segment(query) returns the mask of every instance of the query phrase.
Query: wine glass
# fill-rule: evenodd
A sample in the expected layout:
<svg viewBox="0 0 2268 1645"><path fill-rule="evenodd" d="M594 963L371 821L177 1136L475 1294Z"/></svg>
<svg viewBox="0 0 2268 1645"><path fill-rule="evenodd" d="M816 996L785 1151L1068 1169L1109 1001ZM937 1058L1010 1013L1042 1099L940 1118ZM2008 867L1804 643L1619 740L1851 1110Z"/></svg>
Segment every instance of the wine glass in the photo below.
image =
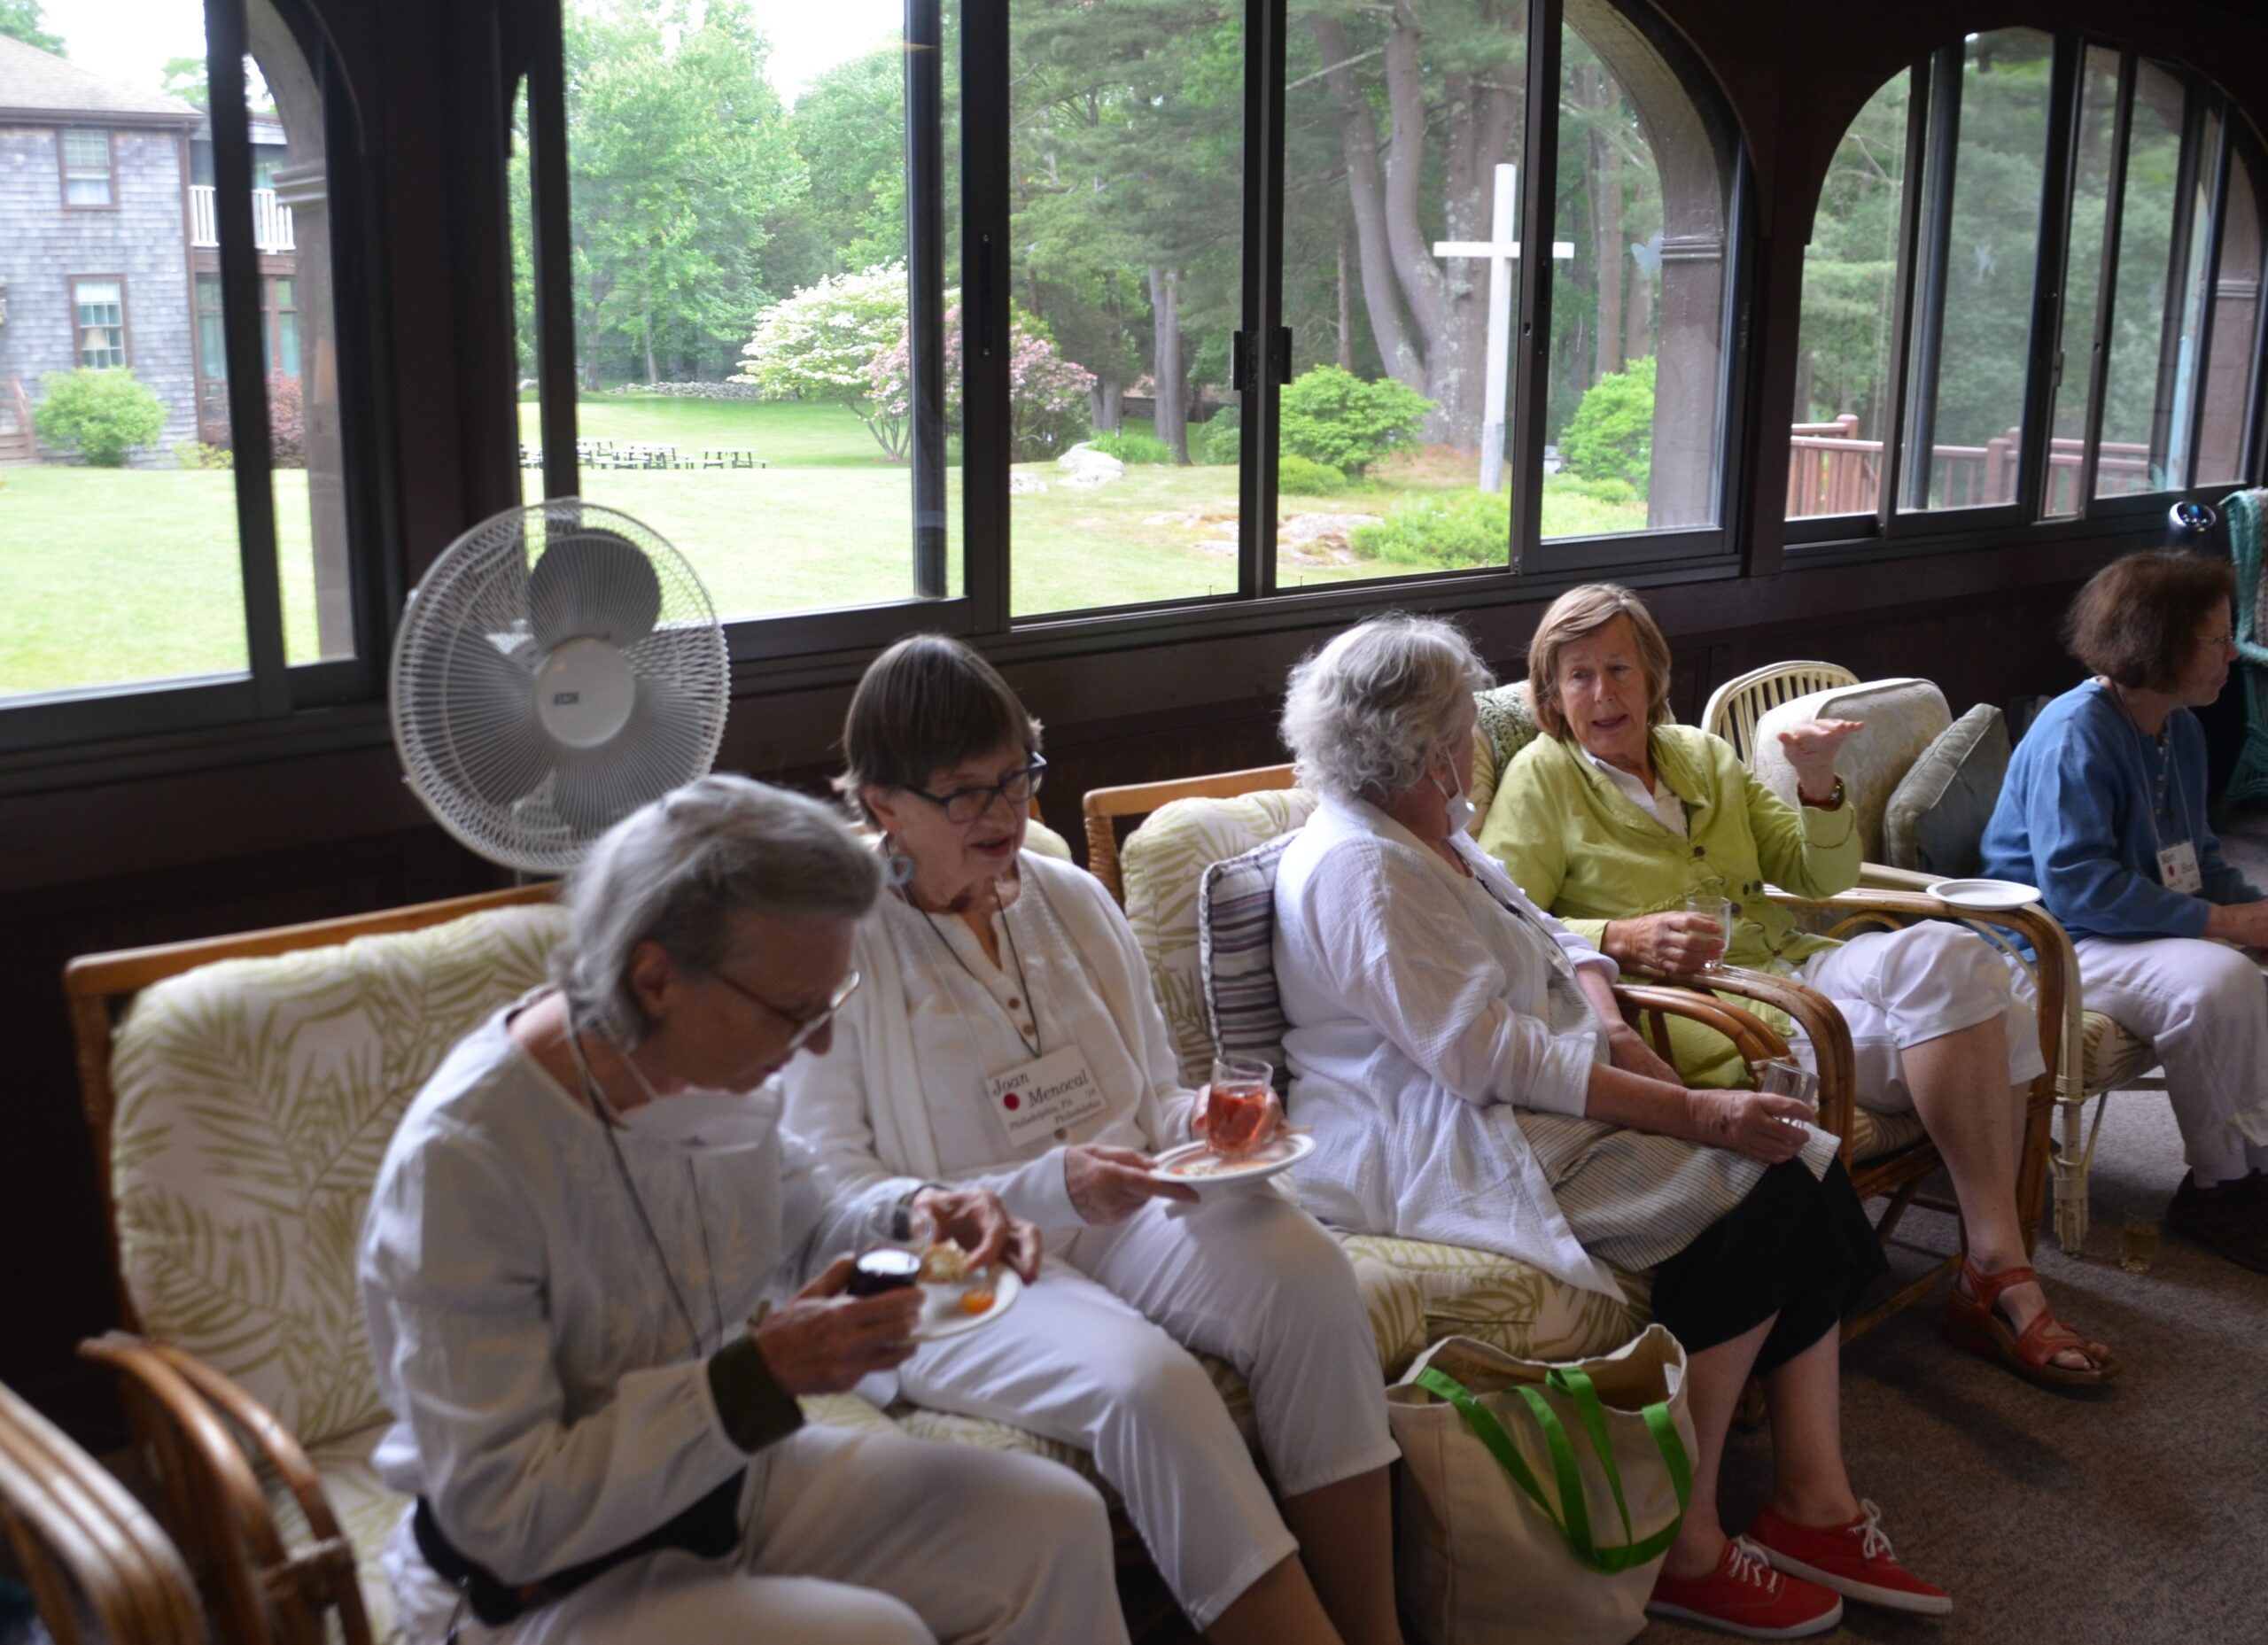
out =
<svg viewBox="0 0 2268 1645"><path fill-rule="evenodd" d="M1685 912L1705 916L1715 925L1721 945L1719 958L1699 968L1705 973L1716 972L1725 969L1723 955L1728 952L1737 906L1730 899L1718 895L1697 895L1687 896L1683 904Z"/></svg>

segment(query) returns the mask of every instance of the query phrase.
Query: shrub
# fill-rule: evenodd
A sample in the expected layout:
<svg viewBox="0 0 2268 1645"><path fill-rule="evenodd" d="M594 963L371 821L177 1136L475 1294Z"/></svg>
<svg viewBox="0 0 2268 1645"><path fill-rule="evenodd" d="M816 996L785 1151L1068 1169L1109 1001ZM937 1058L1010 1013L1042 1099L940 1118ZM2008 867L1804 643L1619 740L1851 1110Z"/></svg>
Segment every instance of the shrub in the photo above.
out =
<svg viewBox="0 0 2268 1645"><path fill-rule="evenodd" d="M1619 479L1629 486L1634 496L1643 496L1648 489L1655 392L1656 359L1650 355L1631 361L1624 371L1604 375L1584 394L1558 443L1567 470L1593 482Z"/></svg>
<svg viewBox="0 0 2268 1645"><path fill-rule="evenodd" d="M1285 453L1280 457L1278 473L1278 493L1314 496L1335 496L1348 490L1348 478L1339 469L1293 453Z"/></svg>
<svg viewBox="0 0 2268 1645"><path fill-rule="evenodd" d="M1202 462L1209 465L1235 466L1240 462L1240 428L1235 409L1220 412L1204 427L1200 441Z"/></svg>
<svg viewBox="0 0 2268 1645"><path fill-rule="evenodd" d="M277 469L303 469L307 467L299 378L277 372L270 374L268 382L272 466Z"/></svg>
<svg viewBox="0 0 2268 1645"><path fill-rule="evenodd" d="M233 453L227 447L192 440L175 442L172 449L179 467L189 469L228 469L233 467Z"/></svg>
<svg viewBox="0 0 2268 1645"><path fill-rule="evenodd" d="M1124 464L1172 464L1175 461L1172 448L1156 436L1136 430L1122 430L1115 433L1095 432L1087 442L1091 448L1115 458Z"/></svg>
<svg viewBox="0 0 2268 1645"><path fill-rule="evenodd" d="M1380 523L1355 529L1348 544L1359 555L1376 559L1441 568L1459 569L1505 562L1509 551L1511 498L1508 493L1491 494L1467 488L1452 492L1410 494Z"/></svg>
<svg viewBox="0 0 2268 1645"><path fill-rule="evenodd" d="M1591 478L1566 470L1550 478L1546 489L1557 492L1565 492L1609 504L1629 504L1643 500L1642 493L1628 481L1619 477Z"/></svg>
<svg viewBox="0 0 2268 1645"><path fill-rule="evenodd" d="M95 369L82 368L67 372L50 372L43 378L44 397L34 415L38 438L54 447L79 452L91 466L121 467L128 451L154 443L164 427L165 407L153 392L136 378L129 368Z"/></svg>
<svg viewBox="0 0 2268 1645"><path fill-rule="evenodd" d="M1391 377L1371 383L1335 367L1317 367L1301 375L1282 391L1280 408L1283 449L1349 474L1360 477L1368 464L1412 443L1433 402Z"/></svg>

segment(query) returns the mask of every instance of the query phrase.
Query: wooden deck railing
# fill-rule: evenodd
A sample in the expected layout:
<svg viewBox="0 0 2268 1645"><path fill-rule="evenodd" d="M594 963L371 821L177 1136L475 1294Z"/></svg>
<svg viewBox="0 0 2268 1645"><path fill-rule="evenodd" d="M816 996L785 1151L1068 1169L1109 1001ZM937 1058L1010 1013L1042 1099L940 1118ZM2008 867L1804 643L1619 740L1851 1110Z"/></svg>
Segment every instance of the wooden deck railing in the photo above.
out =
<svg viewBox="0 0 2268 1645"><path fill-rule="evenodd" d="M1846 414L1833 422L1792 424L1786 513L1789 518L1875 512L1879 505L1883 441L1860 438L1856 414ZM1981 507L2010 502L2016 498L2022 431L2012 429L1981 446L1937 445L1931 450L1929 498L1931 508ZM2109 495L2149 489L2154 482L2148 445L2105 440L2101 446L2096 480L2098 494ZM2044 513L2051 516L2075 513L2083 444L2078 438L2057 438L2050 441L2048 489Z"/></svg>

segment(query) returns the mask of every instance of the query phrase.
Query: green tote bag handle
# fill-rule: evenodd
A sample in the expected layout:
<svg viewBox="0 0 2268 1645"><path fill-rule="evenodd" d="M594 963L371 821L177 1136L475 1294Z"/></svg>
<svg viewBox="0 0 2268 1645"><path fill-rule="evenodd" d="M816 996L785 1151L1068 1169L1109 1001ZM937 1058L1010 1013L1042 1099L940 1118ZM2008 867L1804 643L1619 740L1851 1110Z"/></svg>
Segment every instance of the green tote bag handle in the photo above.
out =
<svg viewBox="0 0 2268 1645"><path fill-rule="evenodd" d="M1572 1401L1617 1504L1625 1541L1619 1547L1599 1548L1595 1541L1573 1446L1560 1418L1536 1388L1516 1386L1542 1433L1551 1458L1560 1505L1556 1510L1495 1416L1460 1383L1438 1368L1428 1366L1417 1377L1418 1385L1451 1403L1509 1477L1560 1533L1577 1560L1597 1574L1612 1576L1650 1563L1665 1553L1679 1533L1691 1493L1691 1466L1666 1403L1649 1403L1641 1413L1670 1476L1679 1512L1667 1526L1642 1540L1635 1540L1623 1488L1592 1378L1577 1367L1553 1367L1546 1373L1546 1385Z"/></svg>

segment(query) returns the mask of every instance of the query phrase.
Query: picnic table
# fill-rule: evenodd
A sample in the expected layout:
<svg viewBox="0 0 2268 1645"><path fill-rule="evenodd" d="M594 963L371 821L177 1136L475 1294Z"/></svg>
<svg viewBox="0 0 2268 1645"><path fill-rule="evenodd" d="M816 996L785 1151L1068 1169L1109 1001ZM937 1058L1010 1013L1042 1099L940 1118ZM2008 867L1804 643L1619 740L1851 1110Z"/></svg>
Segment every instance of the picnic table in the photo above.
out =
<svg viewBox="0 0 2268 1645"><path fill-rule="evenodd" d="M767 469L768 462L757 455L753 449L743 447L703 447L701 467L707 468L747 469Z"/></svg>

